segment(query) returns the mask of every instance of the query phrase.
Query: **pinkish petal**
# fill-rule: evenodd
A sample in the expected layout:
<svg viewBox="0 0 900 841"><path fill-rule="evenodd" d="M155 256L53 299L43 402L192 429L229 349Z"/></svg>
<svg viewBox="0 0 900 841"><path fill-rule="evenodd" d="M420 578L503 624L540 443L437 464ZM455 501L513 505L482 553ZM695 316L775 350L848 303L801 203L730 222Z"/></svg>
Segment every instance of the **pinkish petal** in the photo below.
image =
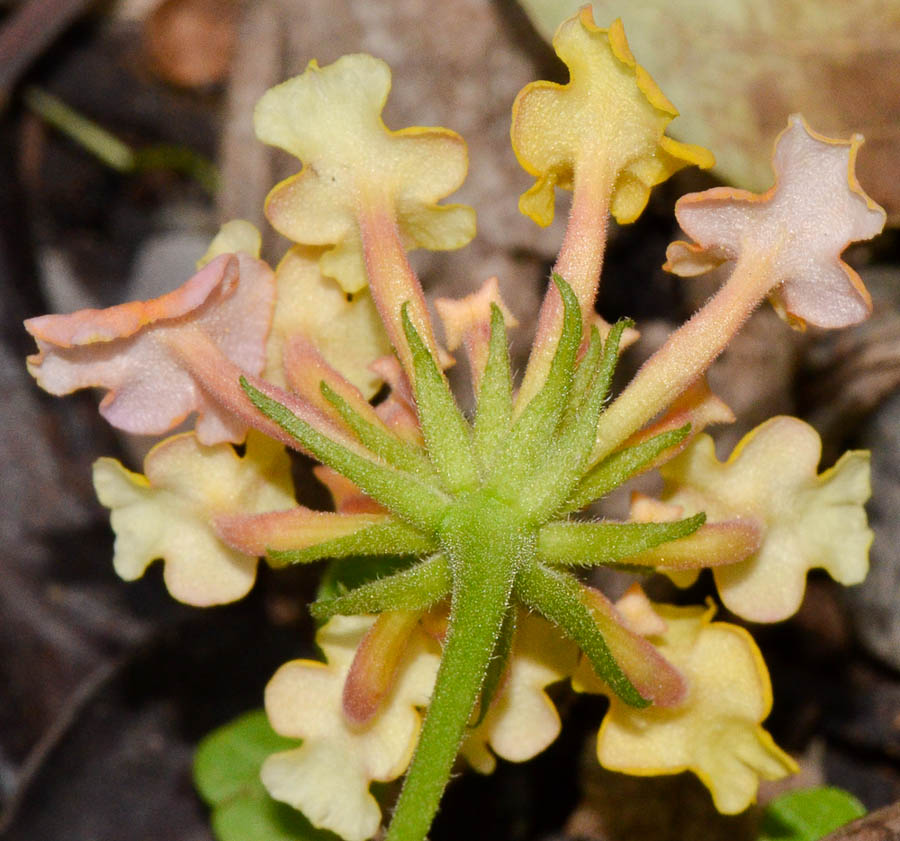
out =
<svg viewBox="0 0 900 841"><path fill-rule="evenodd" d="M461 345L465 346L468 358L474 386L477 393L483 370L487 363L491 330L491 308L494 303L500 308L507 328L517 326L518 322L506 306L501 297L497 277L491 277L484 282L478 291L458 299L441 298L435 301L435 306L443 323L448 349L453 352Z"/></svg>
<svg viewBox="0 0 900 841"><path fill-rule="evenodd" d="M296 335L287 342L284 352L284 367L289 386L299 395L326 414L338 425L344 427L345 422L333 404L323 395L321 386L323 382L339 395L360 415L373 425L381 426L381 422L375 411L359 390L325 360L314 344L302 335Z"/></svg>
<svg viewBox="0 0 900 841"><path fill-rule="evenodd" d="M643 637L663 634L667 627L665 622L654 609L651 602L638 582L634 582L628 589L615 603L616 608L629 628Z"/></svg>
<svg viewBox="0 0 900 841"><path fill-rule="evenodd" d="M57 395L92 386L108 389L99 410L112 425L136 434L163 434L193 412L198 414L197 432L202 444L242 440L247 427L228 412L213 392L200 387L190 356L172 350L198 334L222 364L251 375L263 370L264 349L274 302L274 276L266 264L245 254L219 256L176 291L146 302L133 302L100 310L85 310L69 315L49 315L27 321L25 327L37 340L40 353L28 358L29 370L43 388Z"/></svg>
<svg viewBox="0 0 900 841"><path fill-rule="evenodd" d="M839 257L851 242L869 239L881 232L886 213L866 195L854 177L855 159L863 138L857 134L849 141L831 140L810 130L800 115L793 115L777 140L773 160L777 183L761 196L729 188L718 188L681 198L676 207L678 222L696 244L678 242L669 247L667 268L681 275L695 275L725 260L734 260L749 252L767 256L771 263L766 268L774 283L770 295L779 313L802 325L807 322L821 327L838 328L865 320L871 309L870 297L857 273Z"/></svg>

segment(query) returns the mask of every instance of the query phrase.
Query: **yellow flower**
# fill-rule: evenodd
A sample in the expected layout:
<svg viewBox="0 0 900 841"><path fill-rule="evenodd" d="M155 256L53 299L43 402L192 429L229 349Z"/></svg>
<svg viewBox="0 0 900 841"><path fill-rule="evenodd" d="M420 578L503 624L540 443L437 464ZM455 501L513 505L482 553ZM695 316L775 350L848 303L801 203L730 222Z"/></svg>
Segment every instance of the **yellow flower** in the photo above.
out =
<svg viewBox="0 0 900 841"><path fill-rule="evenodd" d="M775 745L770 735L760 725L770 711L772 700L769 678L760 653L748 632L738 626L712 621L713 608L654 605L656 611L668 626L665 632L649 637L667 659L683 671L690 683L685 703L675 707L630 708L615 696L610 697L610 708L599 731L597 745L598 760L608 769L641 776L694 772L709 789L718 810L727 814L742 812L755 800L759 778L778 779L797 770L795 762Z"/></svg>
<svg viewBox="0 0 900 841"><path fill-rule="evenodd" d="M870 494L868 451L849 451L825 473L816 474L821 454L821 440L813 428L799 419L783 416L770 419L746 435L725 462L718 462L711 437L700 435L687 450L660 470L667 484L664 501L680 506L688 514L705 510L709 523L737 518L755 522L761 528L762 544L759 550L742 562L715 568L713 572L723 603L734 613L755 621L777 622L793 614L802 603L807 571L820 566L845 586L862 582L868 570L868 552L873 536L867 525L864 504Z"/></svg>
<svg viewBox="0 0 900 841"><path fill-rule="evenodd" d="M165 583L173 598L198 607L230 602L245 596L254 584L258 557L233 550L219 539L212 524L217 515L270 511L293 507L294 501L289 459L283 447L254 432L249 433L245 456L239 457L231 445L202 446L193 433L172 436L153 447L144 461L145 476L128 470L113 458L99 458L94 465L94 486L101 504L111 509L111 525L116 534L114 561L115 570L125 581L140 578L153 559L163 558Z"/></svg>
<svg viewBox="0 0 900 841"><path fill-rule="evenodd" d="M359 222L360 213L385 210L396 222L403 248L458 249L475 235L474 211L463 205L436 205L437 201L455 191L463 182L467 168L466 144L457 134L446 129L415 127L390 132L380 117L391 85L390 71L386 63L365 54L347 55L325 68L312 61L304 73L269 90L258 103L254 117L256 132L261 141L283 148L303 161L303 171L277 185L268 196L265 214L276 229L297 243L331 247L321 255L320 266L323 275L336 279L346 293L356 293L367 284Z"/></svg>
<svg viewBox="0 0 900 841"><path fill-rule="evenodd" d="M572 189L581 167L604 172L611 196L610 210L620 224L637 219L646 204L651 187L686 165L711 166L715 161L706 149L677 142L664 134L665 128L678 112L630 52L621 22L617 19L608 30L596 27L589 7L584 7L579 14L561 24L552 42L557 53L570 69L570 80L565 86L540 80L525 87L514 103L511 138L518 161L538 181L520 198L520 210L541 225L548 225L554 216L554 187Z"/></svg>
<svg viewBox="0 0 900 841"><path fill-rule="evenodd" d="M343 698L344 686L359 645L376 620L371 616L335 616L317 632L316 640L328 663L298 659L279 668L266 689L265 706L272 726L280 735L304 740L300 747L272 755L263 764L261 778L272 797L300 809L313 825L334 831L349 841L363 841L376 833L381 823L380 807L369 791L371 781L390 781L400 776L409 764L418 736L421 718L419 710L428 704L439 662L439 646L419 629L413 633L394 680L393 687L376 715L362 726L350 722L344 713Z"/></svg>

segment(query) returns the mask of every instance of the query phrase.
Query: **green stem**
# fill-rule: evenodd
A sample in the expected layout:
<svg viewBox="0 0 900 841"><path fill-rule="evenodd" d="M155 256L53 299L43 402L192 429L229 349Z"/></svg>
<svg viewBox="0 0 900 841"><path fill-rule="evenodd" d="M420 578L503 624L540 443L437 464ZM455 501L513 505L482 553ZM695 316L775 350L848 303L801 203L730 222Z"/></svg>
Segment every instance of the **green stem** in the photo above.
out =
<svg viewBox="0 0 900 841"><path fill-rule="evenodd" d="M447 547L453 573L453 591L449 629L431 701L428 708L418 744L385 841L423 841L436 812L469 720L474 709L506 616L515 571L524 553L533 555L533 538L526 542L509 524L508 517L494 517L480 505L463 512L445 527L442 541ZM471 513L482 512L481 521L472 522Z"/></svg>

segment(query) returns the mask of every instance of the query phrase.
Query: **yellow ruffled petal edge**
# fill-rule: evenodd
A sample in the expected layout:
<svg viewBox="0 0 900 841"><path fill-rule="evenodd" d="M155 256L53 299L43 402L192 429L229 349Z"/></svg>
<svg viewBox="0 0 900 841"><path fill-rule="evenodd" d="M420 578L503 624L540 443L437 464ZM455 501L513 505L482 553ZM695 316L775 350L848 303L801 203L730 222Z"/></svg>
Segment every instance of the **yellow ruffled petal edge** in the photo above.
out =
<svg viewBox="0 0 900 841"><path fill-rule="evenodd" d="M724 814L737 814L755 802L759 776L769 779L777 779L799 770L796 762L776 745L769 733L748 718L738 738L730 737L725 744L726 753L714 763L690 755L690 732L676 734L676 742L662 739L660 754L667 749L679 755L689 754L688 760L666 765L661 756L658 763L639 764L634 751L630 751L628 760L618 761L604 754L604 741L612 728L618 725L632 737L652 739L655 725L663 729L679 712L679 708L668 710L625 710L626 723L620 726L614 717L623 705L613 698L612 705L599 730L597 741L598 760L605 768L635 776L659 776L692 771L710 791L716 808ZM717 608L710 603L707 607L683 608L654 605L668 625L668 631L655 640L662 644L662 652L669 654L676 649L673 661L680 661L679 653L689 655L702 634L711 630L727 632L740 640L744 652L749 654L759 689L757 714L753 716L758 723L768 717L772 704L771 686L765 662L751 635L743 628L727 623L711 622ZM727 779L708 770L710 764L722 764L730 759L733 770ZM694 687L682 709L683 715L691 716L691 707L705 700L697 696L698 688ZM726 710L723 715L726 724L735 720ZM637 728L629 727L628 719L640 721ZM658 714L667 717L658 723L651 716ZM684 736L685 744L677 743L678 735ZM727 663L717 663L715 669L727 667ZM702 717L705 711L701 708L696 713ZM678 662L678 666L698 665ZM684 619L695 620L685 624ZM689 673L688 679L697 679Z"/></svg>

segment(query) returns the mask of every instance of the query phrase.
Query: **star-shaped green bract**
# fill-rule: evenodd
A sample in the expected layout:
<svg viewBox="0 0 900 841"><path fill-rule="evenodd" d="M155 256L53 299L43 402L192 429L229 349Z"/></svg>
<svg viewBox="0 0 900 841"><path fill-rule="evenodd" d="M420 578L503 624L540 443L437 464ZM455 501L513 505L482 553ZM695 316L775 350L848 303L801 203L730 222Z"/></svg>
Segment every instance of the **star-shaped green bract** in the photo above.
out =
<svg viewBox="0 0 900 841"><path fill-rule="evenodd" d="M512 414L512 383L503 316L493 305L489 354L472 423L460 412L441 369L414 328L403 306L402 321L415 371L415 399L426 447L416 447L371 424L323 383L323 392L370 454L370 458L334 442L245 380L243 385L253 403L319 459L342 474L392 513L392 518L309 548L269 553L273 564L302 563L324 558L383 555L408 556L418 559L398 571L312 605L315 618L399 610L424 610L450 596L451 613L440 669L417 749L389 831L390 841L413 841L426 835L469 719L481 693L495 688L513 614L519 604L543 615L580 646L600 678L626 703L636 706L675 700L677 672L666 682L666 664L645 641L625 628L600 594L585 587L564 567L595 564L620 565L650 548L691 534L704 522L704 515L663 523L601 523L568 520L568 514L608 492L688 435L687 426L615 453L590 469L589 458L611 383L625 321L615 324L604 344L595 328L580 361L581 317L577 300L567 282L554 278L564 303L564 325L544 386L515 420Z"/></svg>

